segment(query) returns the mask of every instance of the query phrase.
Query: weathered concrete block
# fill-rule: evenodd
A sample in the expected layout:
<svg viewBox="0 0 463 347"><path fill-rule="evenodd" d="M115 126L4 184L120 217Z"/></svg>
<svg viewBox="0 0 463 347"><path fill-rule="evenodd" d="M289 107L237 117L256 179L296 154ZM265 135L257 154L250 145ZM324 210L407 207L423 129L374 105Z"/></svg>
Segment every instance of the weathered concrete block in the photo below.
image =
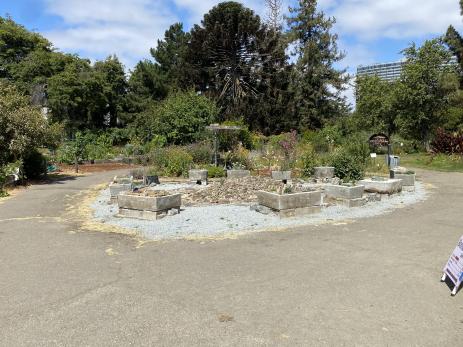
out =
<svg viewBox="0 0 463 347"><path fill-rule="evenodd" d="M366 204L368 201L369 200L365 197L366 198L361 197L363 198L349 199L339 199L336 201L340 204L349 208L360 207L366 205Z"/></svg>
<svg viewBox="0 0 463 347"><path fill-rule="evenodd" d="M109 188L110 192L111 200L115 200L117 197L121 192L130 191L132 188L132 183L116 183L112 182L114 183L110 183Z"/></svg>
<svg viewBox="0 0 463 347"><path fill-rule="evenodd" d="M309 207L292 209L282 210L278 212L278 216L281 218L288 218L302 216L308 215L321 212L321 207L319 206L313 206Z"/></svg>
<svg viewBox="0 0 463 347"><path fill-rule="evenodd" d="M402 179L389 179L379 180L365 179L358 182L359 184L364 186L366 192L374 193L387 194L392 194L397 193L402 191Z"/></svg>
<svg viewBox="0 0 463 347"><path fill-rule="evenodd" d="M230 170L227 170L227 178L234 179L246 177L250 176L250 174L251 174L249 170L243 170L234 169Z"/></svg>
<svg viewBox="0 0 463 347"><path fill-rule="evenodd" d="M408 174L394 173L394 178L397 179L401 179L402 181L402 186L414 186L415 184L415 179L416 175L414 174Z"/></svg>
<svg viewBox="0 0 463 347"><path fill-rule="evenodd" d="M194 170L189 170L189 178L190 182L197 184L200 184L207 185L208 181L208 171L206 170L192 169Z"/></svg>
<svg viewBox="0 0 463 347"><path fill-rule="evenodd" d="M334 167L315 167L314 170L314 177L317 178L325 179L326 178L333 178L334 176Z"/></svg>
<svg viewBox="0 0 463 347"><path fill-rule="evenodd" d="M135 210L131 209L119 208L119 212L117 216L120 217L124 217L140 219L147 220L158 220L163 218L167 215L167 211L151 211Z"/></svg>
<svg viewBox="0 0 463 347"><path fill-rule="evenodd" d="M272 178L272 179L280 181L285 181L287 182L291 180L292 171L273 171L271 172Z"/></svg>
<svg viewBox="0 0 463 347"><path fill-rule="evenodd" d="M333 185L327 185L325 188L325 192L326 196L332 198L353 199L357 199L362 198L364 191L365 187L363 185L355 186Z"/></svg>
<svg viewBox="0 0 463 347"><path fill-rule="evenodd" d="M159 212L160 211L166 211L172 208L176 208L179 209L181 205L181 194L175 194L163 196L147 196L122 193L117 196L118 204L120 209L124 209Z"/></svg>
<svg viewBox="0 0 463 347"><path fill-rule="evenodd" d="M277 211L318 206L321 204L321 193L320 191L285 194L280 195L276 193L263 191L259 191L257 194L259 204L265 206L269 207Z"/></svg>

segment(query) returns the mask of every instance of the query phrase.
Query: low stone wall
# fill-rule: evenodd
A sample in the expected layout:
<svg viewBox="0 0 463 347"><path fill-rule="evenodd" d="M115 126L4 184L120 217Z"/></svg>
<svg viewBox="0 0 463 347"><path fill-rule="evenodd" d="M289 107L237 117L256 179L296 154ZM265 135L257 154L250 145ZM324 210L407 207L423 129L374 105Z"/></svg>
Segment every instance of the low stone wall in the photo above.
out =
<svg viewBox="0 0 463 347"><path fill-rule="evenodd" d="M234 179L246 177L250 176L251 174L249 170L236 170L232 169L234 170L227 170L227 178Z"/></svg>
<svg viewBox="0 0 463 347"><path fill-rule="evenodd" d="M291 181L292 172L290 171L272 171L271 173L272 179L280 181L287 181L285 182Z"/></svg>

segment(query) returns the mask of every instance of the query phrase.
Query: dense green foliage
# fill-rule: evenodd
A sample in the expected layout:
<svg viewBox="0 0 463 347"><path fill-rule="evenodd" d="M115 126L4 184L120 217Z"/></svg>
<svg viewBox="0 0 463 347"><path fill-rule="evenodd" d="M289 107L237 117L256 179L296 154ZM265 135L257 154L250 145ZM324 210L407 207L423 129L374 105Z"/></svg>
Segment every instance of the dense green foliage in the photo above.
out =
<svg viewBox="0 0 463 347"><path fill-rule="evenodd" d="M454 66L450 64L451 54L444 46L440 40L428 40L421 47L417 47L413 44L408 48L404 50L406 61L400 79L394 82L383 81L377 77L362 77L357 80L356 88L357 108L355 117L358 128L378 132L384 132L390 135L398 133L406 139L419 141L427 148L437 127L453 122L455 127L461 119L457 110L452 111L452 106L455 107L460 100L456 70Z"/></svg>

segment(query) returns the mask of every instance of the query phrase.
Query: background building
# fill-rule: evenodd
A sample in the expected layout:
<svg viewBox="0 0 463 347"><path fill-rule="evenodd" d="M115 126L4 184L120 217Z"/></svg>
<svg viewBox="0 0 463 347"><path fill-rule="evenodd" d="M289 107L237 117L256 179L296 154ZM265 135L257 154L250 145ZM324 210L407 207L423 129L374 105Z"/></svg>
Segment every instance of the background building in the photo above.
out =
<svg viewBox="0 0 463 347"><path fill-rule="evenodd" d="M400 62L382 63L365 66L361 65L357 67L357 76L377 76L382 79L388 81L392 81L396 80L401 76L402 68L406 61L398 61Z"/></svg>
<svg viewBox="0 0 463 347"><path fill-rule="evenodd" d="M397 61L399 62L382 63L374 64L365 66L361 65L357 67L357 76L361 77L362 76L377 76L382 79L388 81L393 81L399 79L402 71L403 66L406 64L406 61ZM452 65L457 64L457 59L453 56L450 63Z"/></svg>

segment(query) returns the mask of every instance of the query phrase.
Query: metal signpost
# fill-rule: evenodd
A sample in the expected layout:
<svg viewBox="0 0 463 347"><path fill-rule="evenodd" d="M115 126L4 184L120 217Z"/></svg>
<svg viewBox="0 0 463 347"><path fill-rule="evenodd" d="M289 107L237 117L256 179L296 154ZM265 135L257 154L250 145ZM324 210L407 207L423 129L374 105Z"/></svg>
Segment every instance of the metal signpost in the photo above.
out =
<svg viewBox="0 0 463 347"><path fill-rule="evenodd" d="M460 286L463 281L463 237L462 235L457 246L453 252L443 270L444 273L440 281L445 281L447 277L451 280L454 285L454 287L451 293L452 296L456 295L457 292Z"/></svg>
<svg viewBox="0 0 463 347"><path fill-rule="evenodd" d="M214 136L214 163L216 167L218 164L218 132L221 131L236 131L241 130L241 127L237 126L231 126L216 124L212 124L208 126L207 125L206 129L212 131Z"/></svg>

